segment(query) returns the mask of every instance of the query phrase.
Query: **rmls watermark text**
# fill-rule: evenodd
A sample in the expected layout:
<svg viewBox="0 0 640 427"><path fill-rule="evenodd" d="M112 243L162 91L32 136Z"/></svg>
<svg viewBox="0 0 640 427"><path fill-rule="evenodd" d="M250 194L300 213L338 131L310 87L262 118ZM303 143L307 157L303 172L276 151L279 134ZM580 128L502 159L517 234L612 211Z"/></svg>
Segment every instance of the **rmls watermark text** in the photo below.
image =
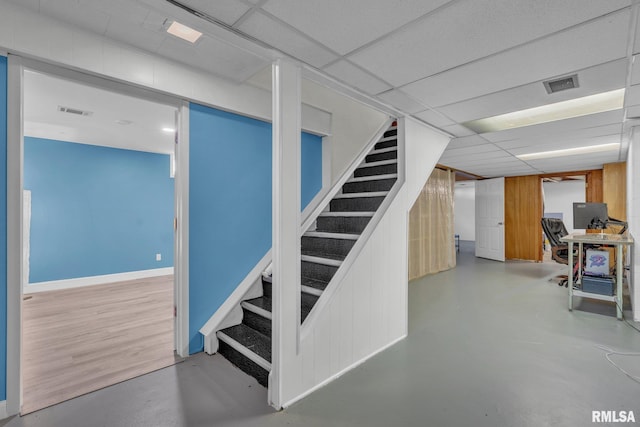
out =
<svg viewBox="0 0 640 427"><path fill-rule="evenodd" d="M635 415L633 411L621 411L593 410L592 413L592 423L635 423L636 421Z"/></svg>

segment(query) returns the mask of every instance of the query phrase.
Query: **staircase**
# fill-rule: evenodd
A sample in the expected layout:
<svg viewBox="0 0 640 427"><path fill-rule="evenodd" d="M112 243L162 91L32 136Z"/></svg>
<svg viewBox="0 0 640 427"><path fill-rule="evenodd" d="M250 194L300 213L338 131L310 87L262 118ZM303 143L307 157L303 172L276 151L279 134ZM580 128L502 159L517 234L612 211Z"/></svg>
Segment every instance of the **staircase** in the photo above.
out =
<svg viewBox="0 0 640 427"><path fill-rule="evenodd" d="M314 230L306 231L301 238L301 320L304 321L381 204L397 180L397 129L394 124L383 135L343 187L341 192L330 201L328 208L317 217ZM261 385L268 387L268 376L271 369L271 313L272 283L270 275L262 275L263 296L242 301L243 320L241 324L229 327L216 332L219 343L218 352L246 373L256 378Z"/></svg>

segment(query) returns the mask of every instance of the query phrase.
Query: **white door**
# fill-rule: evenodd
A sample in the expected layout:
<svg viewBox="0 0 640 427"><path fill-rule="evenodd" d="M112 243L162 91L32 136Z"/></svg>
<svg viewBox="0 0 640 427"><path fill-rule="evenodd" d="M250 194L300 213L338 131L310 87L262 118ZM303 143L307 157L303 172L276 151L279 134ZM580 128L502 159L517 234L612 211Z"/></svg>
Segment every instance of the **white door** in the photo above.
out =
<svg viewBox="0 0 640 427"><path fill-rule="evenodd" d="M504 234L504 177L476 181L475 190L476 231L475 254L479 257L500 261L505 261Z"/></svg>

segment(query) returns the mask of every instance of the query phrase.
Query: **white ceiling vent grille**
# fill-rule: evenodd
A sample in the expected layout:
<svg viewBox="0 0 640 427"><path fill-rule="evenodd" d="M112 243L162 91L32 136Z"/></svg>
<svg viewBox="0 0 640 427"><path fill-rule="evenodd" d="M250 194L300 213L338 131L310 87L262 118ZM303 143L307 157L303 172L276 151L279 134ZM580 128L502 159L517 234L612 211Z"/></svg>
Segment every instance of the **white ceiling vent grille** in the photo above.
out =
<svg viewBox="0 0 640 427"><path fill-rule="evenodd" d="M60 112L72 114L80 116L90 116L94 113L93 112L79 109L62 106L58 106L58 111Z"/></svg>
<svg viewBox="0 0 640 427"><path fill-rule="evenodd" d="M543 83L548 94L550 94L562 91L579 87L578 78L577 74L573 74L575 75L568 76L553 80L549 80L544 82Z"/></svg>

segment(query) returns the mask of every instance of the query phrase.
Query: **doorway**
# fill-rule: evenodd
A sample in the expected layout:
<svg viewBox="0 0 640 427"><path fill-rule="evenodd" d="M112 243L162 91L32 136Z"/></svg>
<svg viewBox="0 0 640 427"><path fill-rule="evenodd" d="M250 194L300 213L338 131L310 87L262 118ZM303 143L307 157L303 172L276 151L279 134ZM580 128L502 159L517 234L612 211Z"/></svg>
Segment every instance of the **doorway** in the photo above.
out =
<svg viewBox="0 0 640 427"><path fill-rule="evenodd" d="M22 198L32 202L21 209L22 227L20 246L23 250L19 286L21 309L17 324L19 329L18 364L21 375L18 385L8 383L8 401L15 402L16 390L23 406L21 412L26 413L159 368L175 361L174 352L179 328L175 326L174 311L179 304L174 303L174 213L177 203L172 175L178 113L181 102L161 96L163 103L151 97L129 95L136 89L37 63L33 68L23 66L20 74L24 95L19 99L24 119L20 136L22 151L20 191L29 190ZM157 357L160 351L148 352L139 345L162 330L162 342L170 357ZM150 188L150 183L162 175L161 193L168 201L158 216L158 188ZM47 390L56 399L40 398L40 403L30 400L31 392L38 388ZM47 343L39 340L30 326L39 317L41 322L37 332L54 340ZM67 367L84 364L75 374L84 380L69 380ZM95 320L105 328L73 331L73 327L88 327L90 320ZM56 381L65 383L71 394L52 392ZM133 355L133 369L117 358L128 352ZM164 326L159 328L157 319L139 317L152 315L162 312ZM109 325L104 315L123 311ZM86 343L109 344L101 349L88 349ZM60 373L52 378L38 377L38 372ZM151 209L140 212L134 209L137 201ZM163 234L154 236L154 227L162 222ZM153 355L147 368L142 361L146 352ZM160 118L161 126L151 125L149 119ZM73 324L54 323L58 320L76 320ZM88 361L97 361L99 368L89 367ZM55 332L69 332L56 338ZM144 182L143 171L150 173ZM100 362L100 356L111 360ZM9 370L13 367L9 356Z"/></svg>

